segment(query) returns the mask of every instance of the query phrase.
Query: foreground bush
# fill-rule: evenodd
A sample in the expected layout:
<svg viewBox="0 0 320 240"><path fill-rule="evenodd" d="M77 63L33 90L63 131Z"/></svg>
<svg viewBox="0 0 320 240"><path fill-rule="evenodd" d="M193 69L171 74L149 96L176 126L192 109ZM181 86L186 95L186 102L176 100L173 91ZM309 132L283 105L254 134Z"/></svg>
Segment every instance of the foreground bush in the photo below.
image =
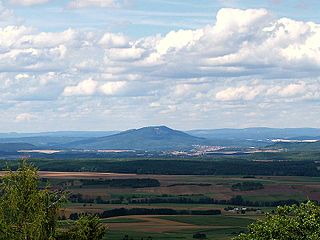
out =
<svg viewBox="0 0 320 240"><path fill-rule="evenodd" d="M57 227L57 219L59 210L64 198L63 194L53 192L48 188L40 189L40 185L37 169L23 161L16 172L8 171L1 180L0 189L0 240L58 240L60 235L63 235L63 239L96 240L102 239L105 229L100 223L97 218L88 216L80 218L70 230L60 233ZM98 233L92 233L96 231Z"/></svg>
<svg viewBox="0 0 320 240"><path fill-rule="evenodd" d="M306 203L299 206L295 205L291 206L278 207L274 215L268 214L265 220L254 223L248 226L248 233L242 234L233 240L320 240L320 207L310 201Z"/></svg>
<svg viewBox="0 0 320 240"><path fill-rule="evenodd" d="M82 215L79 219L67 232L61 232L57 234L56 240L98 240L102 239L105 234L105 227L101 225L99 218L96 216L88 216Z"/></svg>

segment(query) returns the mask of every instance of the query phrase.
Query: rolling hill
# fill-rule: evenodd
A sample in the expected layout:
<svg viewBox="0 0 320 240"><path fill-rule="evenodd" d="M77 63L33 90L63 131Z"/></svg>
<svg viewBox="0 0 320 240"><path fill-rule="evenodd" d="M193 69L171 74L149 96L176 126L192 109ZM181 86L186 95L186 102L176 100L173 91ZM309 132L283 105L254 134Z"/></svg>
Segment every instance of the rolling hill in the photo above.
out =
<svg viewBox="0 0 320 240"><path fill-rule="evenodd" d="M206 144L206 139L193 136L190 135L181 131L174 130L165 126L155 126L151 127L146 127L138 129L134 129L118 133L110 136L86 139L86 140L77 141L64 145L65 147L79 149L111 149L134 150L147 150L151 151L164 150L175 150L190 149L193 145L202 144Z"/></svg>
<svg viewBox="0 0 320 240"><path fill-rule="evenodd" d="M15 152L21 150L30 150L35 148L35 146L31 144L27 143L0 143L0 152Z"/></svg>
<svg viewBox="0 0 320 240"><path fill-rule="evenodd" d="M28 143L34 145L39 149L46 149L48 148L53 149L57 148L60 149L63 144L92 138L103 137L111 135L118 133L118 131L58 131L54 132L50 132L28 133L17 133L13 132L9 133L0 133L0 143Z"/></svg>

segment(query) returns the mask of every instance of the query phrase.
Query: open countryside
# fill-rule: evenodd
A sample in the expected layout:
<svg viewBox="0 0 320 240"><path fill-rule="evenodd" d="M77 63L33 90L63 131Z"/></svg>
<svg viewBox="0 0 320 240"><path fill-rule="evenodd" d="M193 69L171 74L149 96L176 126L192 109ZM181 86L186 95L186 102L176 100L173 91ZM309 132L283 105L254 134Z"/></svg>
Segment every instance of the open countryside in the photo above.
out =
<svg viewBox="0 0 320 240"><path fill-rule="evenodd" d="M0 0L0 240L320 240L320 1L310 0L94 0Z"/></svg>

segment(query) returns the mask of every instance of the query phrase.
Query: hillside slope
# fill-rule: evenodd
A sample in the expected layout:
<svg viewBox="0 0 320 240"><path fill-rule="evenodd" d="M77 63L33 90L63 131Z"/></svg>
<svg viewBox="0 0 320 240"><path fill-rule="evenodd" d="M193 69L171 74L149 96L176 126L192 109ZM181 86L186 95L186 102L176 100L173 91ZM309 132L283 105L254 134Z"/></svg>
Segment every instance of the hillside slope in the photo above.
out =
<svg viewBox="0 0 320 240"><path fill-rule="evenodd" d="M33 145L28 143L0 143L0 152L15 152L21 150L29 150L37 148Z"/></svg>
<svg viewBox="0 0 320 240"><path fill-rule="evenodd" d="M138 150L171 150L188 149L197 144L203 144L207 141L202 138L192 136L186 133L179 131L171 129L165 126L155 126L153 127L146 127L138 129L133 129L109 136L97 138L88 139L80 141L73 142L65 145L66 147L80 149L115 149Z"/></svg>

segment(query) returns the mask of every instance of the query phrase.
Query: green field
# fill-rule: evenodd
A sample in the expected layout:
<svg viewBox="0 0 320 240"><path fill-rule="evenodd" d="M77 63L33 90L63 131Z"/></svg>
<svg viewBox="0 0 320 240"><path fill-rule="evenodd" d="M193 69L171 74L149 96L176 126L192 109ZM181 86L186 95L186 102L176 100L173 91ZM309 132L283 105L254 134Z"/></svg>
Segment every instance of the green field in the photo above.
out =
<svg viewBox="0 0 320 240"><path fill-rule="evenodd" d="M162 240L168 240L166 239L173 240L177 239L188 240L194 240L193 235L194 234L198 232L192 231L184 231L172 233L157 233L135 232L129 231L123 230L125 231L109 231L106 235L104 239L107 240L122 240L126 234L127 235L128 235L130 240L131 239L136 240L147 239L151 237L151 239ZM222 229L212 229L200 231L201 233L205 233L207 237L207 239L218 240L229 240L237 235L237 233L241 232L243 229L239 228L226 228Z"/></svg>
<svg viewBox="0 0 320 240"><path fill-rule="evenodd" d="M109 218L111 219L107 218L109 219L103 219L102 222L105 223L142 223L147 221L145 221L140 219L128 218Z"/></svg>
<svg viewBox="0 0 320 240"><path fill-rule="evenodd" d="M104 239L113 240L121 240L128 234L129 239L138 240L151 238L160 240L167 239L193 239L193 234L198 233L205 233L208 239L226 240L231 238L242 232L246 231L246 226L251 223L256 219L254 216L250 217L246 216L143 216L120 217L105 219L102 222L107 225L108 229ZM68 223L62 224L66 226Z"/></svg>
<svg viewBox="0 0 320 240"><path fill-rule="evenodd" d="M201 226L206 226L211 225L209 226L214 226L227 227L225 226L232 227L245 227L253 222L254 220L250 218L239 217L227 216L175 216L166 216L164 217L159 217L159 218L168 220L172 221L186 223Z"/></svg>

